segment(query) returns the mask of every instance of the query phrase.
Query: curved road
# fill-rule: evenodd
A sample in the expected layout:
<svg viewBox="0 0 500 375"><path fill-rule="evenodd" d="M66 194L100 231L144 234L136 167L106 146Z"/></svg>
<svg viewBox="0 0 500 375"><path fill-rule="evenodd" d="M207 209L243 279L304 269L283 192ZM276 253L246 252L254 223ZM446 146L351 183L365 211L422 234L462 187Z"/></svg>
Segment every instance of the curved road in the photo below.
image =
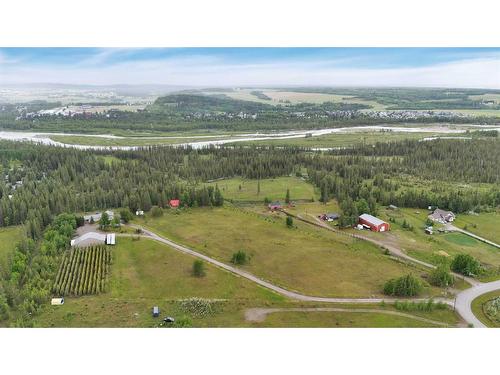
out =
<svg viewBox="0 0 500 375"><path fill-rule="evenodd" d="M466 321L474 327L479 328L487 328L473 313L471 307L472 301L481 295L490 292L500 289L500 280L497 281L486 283L481 284L465 290L457 294L455 305L455 308L465 321Z"/></svg>
<svg viewBox="0 0 500 375"><path fill-rule="evenodd" d="M129 226L142 230L142 236L146 237L167 245L179 251L201 259L218 267L238 275L277 293L292 299L309 302L340 303L368 303L393 302L397 300L392 298L344 298L322 297L310 296L291 291L271 283L238 268L224 263L214 259L182 245L176 243L149 230L137 225L132 224ZM474 280L472 287L457 294L455 301L438 298L434 300L446 303L451 306L454 306L463 319L474 327L487 327L475 317L471 309L471 304L474 299L481 295L495 290L500 289L500 280L488 283L484 283ZM428 299L411 299L414 301L420 301ZM406 256L405 258L409 260L413 260L413 258ZM418 260L417 263L422 264ZM471 280L468 277L467 281Z"/></svg>

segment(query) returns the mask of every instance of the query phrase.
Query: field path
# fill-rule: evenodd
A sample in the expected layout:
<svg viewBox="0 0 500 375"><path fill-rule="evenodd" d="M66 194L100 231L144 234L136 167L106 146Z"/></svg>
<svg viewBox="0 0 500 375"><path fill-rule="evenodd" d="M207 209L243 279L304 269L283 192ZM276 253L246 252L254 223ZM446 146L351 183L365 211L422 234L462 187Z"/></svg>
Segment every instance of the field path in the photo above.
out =
<svg viewBox="0 0 500 375"><path fill-rule="evenodd" d="M413 315L395 311L376 309L341 308L319 307L314 308L250 308L245 311L245 320L252 322L262 322L266 319L267 315L278 312L343 312L366 313L379 313L396 316L400 316L444 327L448 327L449 325L445 323L428 319Z"/></svg>
<svg viewBox="0 0 500 375"><path fill-rule="evenodd" d="M285 289L269 282L239 268L219 261L196 251L183 245L178 244L149 230L137 225L131 224L130 226L143 230L141 236L163 243L177 250L203 260L209 263L245 278L251 281L286 297L300 301L313 302L340 303L379 303L383 301L388 302L392 302L402 299L386 298L344 298L322 297L305 295ZM446 299L437 298L434 300L443 302L452 305L453 301ZM422 298L420 299L412 299L415 301L427 301L428 299ZM134 236L130 234L122 236Z"/></svg>
<svg viewBox="0 0 500 375"><path fill-rule="evenodd" d="M340 298L309 296L288 290L260 278L252 274L230 265L224 263L200 253L186 246L178 244L149 230L134 224L130 224L131 227L142 230L140 236L154 240L167 245L177 250L203 260L218 267L245 278L255 283L286 297L297 300L309 302L365 304L386 302L390 303L402 299L388 298ZM482 283L476 280L470 278L466 278L467 281L472 281L472 287L457 294L455 301L449 299L435 298L434 300L438 302L442 302L454 307L463 319L474 327L482 328L486 326L474 316L471 308L471 304L474 299L483 294L500 289L500 280L487 283ZM413 301L426 301L429 299L421 298L419 299L407 299ZM132 234L123 234L122 236L135 236ZM317 224L306 221L315 226ZM409 260L414 260L408 256Z"/></svg>

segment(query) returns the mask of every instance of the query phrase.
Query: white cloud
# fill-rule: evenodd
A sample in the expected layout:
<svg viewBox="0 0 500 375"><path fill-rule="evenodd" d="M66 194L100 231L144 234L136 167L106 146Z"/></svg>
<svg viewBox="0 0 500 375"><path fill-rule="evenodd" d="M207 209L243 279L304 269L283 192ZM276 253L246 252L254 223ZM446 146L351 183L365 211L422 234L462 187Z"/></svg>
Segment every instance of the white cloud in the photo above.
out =
<svg viewBox="0 0 500 375"><path fill-rule="evenodd" d="M368 68L345 68L337 66L334 61L254 63L244 64L229 64L219 59L208 56L196 56L126 62L101 67L96 66L117 53L126 53L126 50L104 50L93 58L72 66L31 66L20 64L0 64L0 83L31 83L40 82L86 84L162 84L204 86L242 86L313 85L346 86L408 86L500 88L500 57L478 58L422 67L386 69Z"/></svg>

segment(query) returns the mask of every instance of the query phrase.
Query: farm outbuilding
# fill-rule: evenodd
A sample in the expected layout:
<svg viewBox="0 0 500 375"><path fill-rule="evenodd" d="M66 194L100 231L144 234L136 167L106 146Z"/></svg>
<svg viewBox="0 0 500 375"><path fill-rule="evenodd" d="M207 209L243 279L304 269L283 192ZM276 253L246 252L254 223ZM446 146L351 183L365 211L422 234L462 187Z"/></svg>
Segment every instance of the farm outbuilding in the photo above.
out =
<svg viewBox="0 0 500 375"><path fill-rule="evenodd" d="M64 303L64 298L52 298L51 301L51 305L63 305Z"/></svg>
<svg viewBox="0 0 500 375"><path fill-rule="evenodd" d="M340 215L337 213L325 213L327 214L320 215L320 218L325 221L333 221L339 219Z"/></svg>
<svg viewBox="0 0 500 375"><path fill-rule="evenodd" d="M275 210L280 210L282 208L282 204L278 201L277 201L270 203L268 206L269 209L274 211Z"/></svg>
<svg viewBox="0 0 500 375"><path fill-rule="evenodd" d="M115 245L116 243L116 237L115 233L109 233L111 234L107 234L106 237L105 243L108 245Z"/></svg>
<svg viewBox="0 0 500 375"><path fill-rule="evenodd" d="M178 208L180 205L180 200L178 199L171 199L169 202L169 206L172 208Z"/></svg>
<svg viewBox="0 0 500 375"><path fill-rule="evenodd" d="M363 214L359 216L359 224L360 224L368 228L372 231L380 232L384 232L390 230L390 227L388 223L378 218L368 214Z"/></svg>
<svg viewBox="0 0 500 375"><path fill-rule="evenodd" d="M158 317L160 315L160 311L158 306L154 306L152 310L152 313L153 317Z"/></svg>

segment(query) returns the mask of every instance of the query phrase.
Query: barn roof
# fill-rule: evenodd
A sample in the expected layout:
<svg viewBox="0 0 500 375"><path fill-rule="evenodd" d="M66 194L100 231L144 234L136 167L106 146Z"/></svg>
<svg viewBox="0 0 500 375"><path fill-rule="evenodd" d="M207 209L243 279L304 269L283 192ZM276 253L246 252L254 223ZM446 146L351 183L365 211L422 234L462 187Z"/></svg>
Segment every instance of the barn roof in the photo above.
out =
<svg viewBox="0 0 500 375"><path fill-rule="evenodd" d="M382 220L378 218L368 214L363 214L358 217L374 225L379 225L384 224L386 223Z"/></svg>

